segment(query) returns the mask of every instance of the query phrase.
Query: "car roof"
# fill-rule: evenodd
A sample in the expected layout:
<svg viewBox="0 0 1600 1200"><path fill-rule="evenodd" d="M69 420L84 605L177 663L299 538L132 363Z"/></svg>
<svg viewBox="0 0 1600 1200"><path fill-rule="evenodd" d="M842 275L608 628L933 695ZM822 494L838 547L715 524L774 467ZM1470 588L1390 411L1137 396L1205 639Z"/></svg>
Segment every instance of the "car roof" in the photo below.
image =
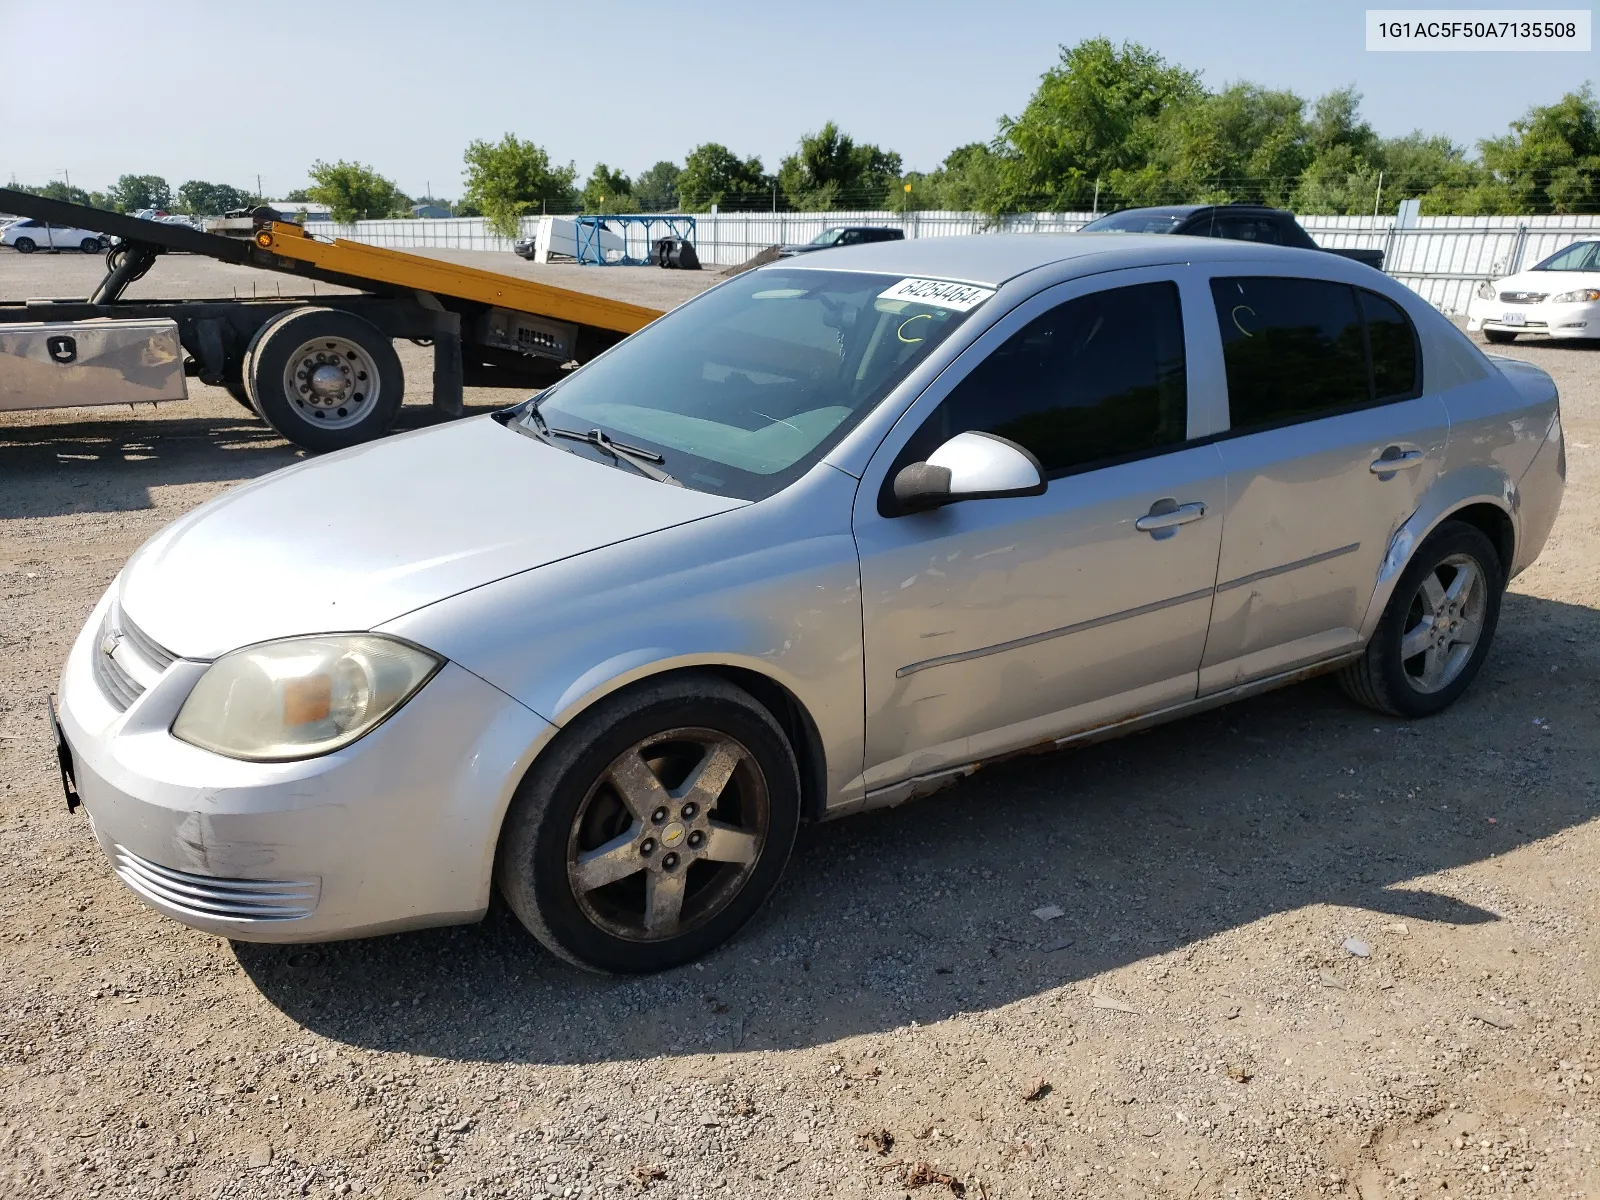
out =
<svg viewBox="0 0 1600 1200"><path fill-rule="evenodd" d="M884 241L829 249L826 254L783 259L760 270L844 270L952 280L995 287L1035 269L1075 260L1082 264L1084 274L1127 267L1185 262L1262 258L1269 260L1315 252L1250 242L1105 231L1089 233L1045 234L983 234Z"/></svg>

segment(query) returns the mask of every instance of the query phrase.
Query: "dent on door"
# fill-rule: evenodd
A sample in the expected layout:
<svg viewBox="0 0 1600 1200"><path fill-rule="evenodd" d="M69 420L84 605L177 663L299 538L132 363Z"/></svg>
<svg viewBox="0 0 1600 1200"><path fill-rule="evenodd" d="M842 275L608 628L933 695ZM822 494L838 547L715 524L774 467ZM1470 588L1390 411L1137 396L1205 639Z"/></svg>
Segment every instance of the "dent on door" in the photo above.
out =
<svg viewBox="0 0 1600 1200"><path fill-rule="evenodd" d="M1220 537L1224 488L1218 451L1209 445L1053 481L1046 495L1027 499L970 502L860 528L867 668L867 789L1037 744L1194 698L1210 610Z"/></svg>

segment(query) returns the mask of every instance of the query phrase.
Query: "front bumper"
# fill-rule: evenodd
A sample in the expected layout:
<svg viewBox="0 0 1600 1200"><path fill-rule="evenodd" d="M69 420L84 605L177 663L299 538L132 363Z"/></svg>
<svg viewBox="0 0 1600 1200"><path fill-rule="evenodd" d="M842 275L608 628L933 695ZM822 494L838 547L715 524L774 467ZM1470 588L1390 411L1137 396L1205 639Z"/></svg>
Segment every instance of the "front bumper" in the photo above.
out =
<svg viewBox="0 0 1600 1200"><path fill-rule="evenodd" d="M1535 334L1557 338L1600 339L1600 303L1579 303L1557 304L1547 302L1525 305L1503 303L1498 298L1490 300L1474 295L1469 304L1467 326L1470 333L1486 329L1519 334ZM1515 317L1522 317L1522 323L1515 323Z"/></svg>
<svg viewBox="0 0 1600 1200"><path fill-rule="evenodd" d="M250 763L228 758L179 742L167 730L206 665L177 658L123 710L93 670L108 592L72 648L60 682L58 718L71 752L74 778L98 841L121 880L153 908L196 928L242 940L301 942L476 920L487 907L495 842L506 804L532 757L555 728L475 675L450 662L396 714L361 740L333 754L292 763Z"/></svg>

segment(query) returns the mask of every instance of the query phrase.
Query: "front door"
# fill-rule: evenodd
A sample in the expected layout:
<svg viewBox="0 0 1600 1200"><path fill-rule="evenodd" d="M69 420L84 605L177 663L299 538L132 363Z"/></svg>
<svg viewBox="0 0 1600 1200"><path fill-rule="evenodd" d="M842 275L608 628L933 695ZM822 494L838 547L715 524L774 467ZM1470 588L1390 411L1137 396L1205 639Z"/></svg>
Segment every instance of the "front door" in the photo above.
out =
<svg viewBox="0 0 1600 1200"><path fill-rule="evenodd" d="M1424 396L1415 329L1399 307L1376 293L1329 280L1260 276L1213 278L1211 288L1227 376L1230 433L1217 443L1227 469L1227 501L1214 616L1201 674L1202 695L1296 668L1355 648L1388 545L1440 468L1448 433L1448 417L1440 396Z"/></svg>
<svg viewBox="0 0 1600 1200"><path fill-rule="evenodd" d="M866 787L870 790L1194 698L1211 605L1225 495L1221 457L1215 445L1189 445L1198 431L1191 420L1184 316L1176 268L1122 272L1061 285L1023 304L975 343L901 420L865 474L854 519L862 572L866 683ZM1038 457L1049 482L1044 495L966 501L929 512L898 512L889 486L901 466L924 459L948 438L969 429L993 433L1018 443Z"/></svg>

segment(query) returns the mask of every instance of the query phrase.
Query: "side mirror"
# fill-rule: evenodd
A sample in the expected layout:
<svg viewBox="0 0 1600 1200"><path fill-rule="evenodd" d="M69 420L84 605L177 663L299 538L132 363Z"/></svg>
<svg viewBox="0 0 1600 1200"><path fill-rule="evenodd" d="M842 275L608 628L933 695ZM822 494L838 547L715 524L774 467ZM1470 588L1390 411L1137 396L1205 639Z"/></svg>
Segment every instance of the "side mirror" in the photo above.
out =
<svg viewBox="0 0 1600 1200"><path fill-rule="evenodd" d="M1047 485L1041 465L1031 452L1006 438L970 430L948 440L924 461L907 465L894 477L893 492L897 502L907 511L921 511L965 500L1044 494Z"/></svg>

